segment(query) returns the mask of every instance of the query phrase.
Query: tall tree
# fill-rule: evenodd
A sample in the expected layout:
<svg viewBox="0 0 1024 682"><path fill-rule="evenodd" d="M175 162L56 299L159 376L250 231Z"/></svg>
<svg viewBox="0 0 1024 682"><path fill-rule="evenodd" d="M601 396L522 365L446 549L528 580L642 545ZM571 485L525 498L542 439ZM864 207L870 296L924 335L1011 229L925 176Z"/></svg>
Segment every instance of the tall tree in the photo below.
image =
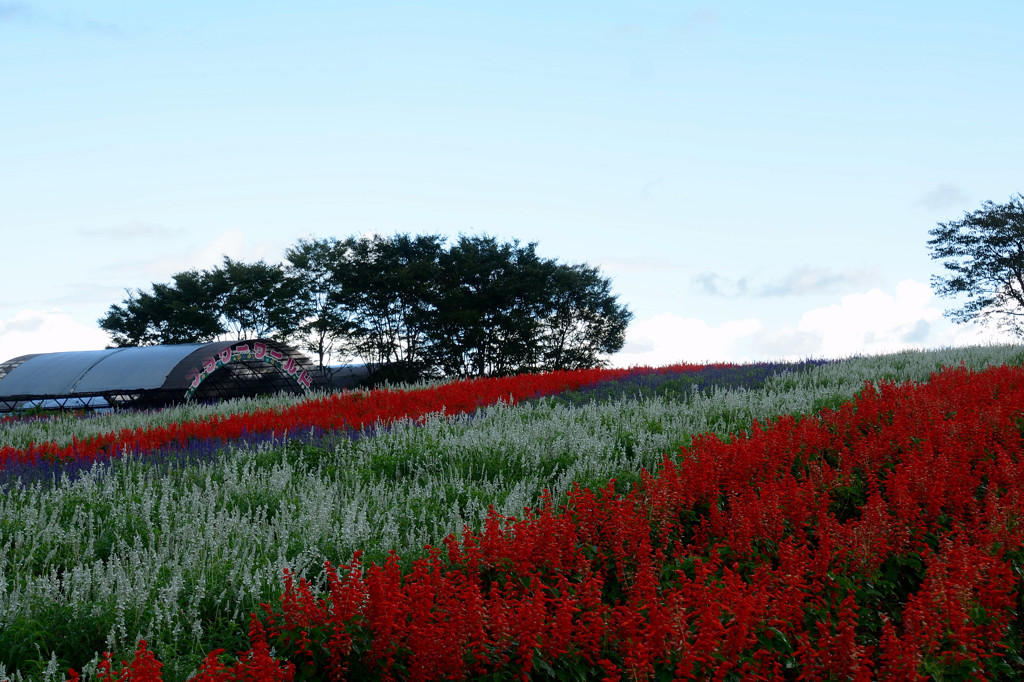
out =
<svg viewBox="0 0 1024 682"><path fill-rule="evenodd" d="M98 321L98 326L110 336L112 347L143 346L158 343L154 338L152 325L154 320L153 307L153 294L137 290L126 290L127 298L119 305L113 303Z"/></svg>
<svg viewBox="0 0 1024 682"><path fill-rule="evenodd" d="M173 275L171 283L153 283L151 292L130 291L122 305L112 305L99 321L99 326L110 334L114 345L123 346L209 342L222 338L255 338L269 336L283 340L295 334L301 318L301 282L287 275L281 266L268 264L263 260L249 264L225 256L221 267L208 270L190 270Z"/></svg>
<svg viewBox="0 0 1024 682"><path fill-rule="evenodd" d="M226 329L221 321L218 285L210 272L193 269L175 274L172 283L153 284L151 293L140 290L128 291L128 296L122 305L111 305L106 314L98 321L101 328L110 334L114 347L163 344L208 342L225 333Z"/></svg>
<svg viewBox="0 0 1024 682"><path fill-rule="evenodd" d="M544 368L550 370L567 370L596 367L604 364L603 356L616 352L624 345L626 328L634 315L611 293L611 281L601 275L597 268L584 265L568 265L551 263L547 284L547 293L545 297L548 307L538 342L541 350Z"/></svg>
<svg viewBox="0 0 1024 682"><path fill-rule="evenodd" d="M632 315L611 292L611 282L592 266L564 264L538 256L535 243L501 242L490 236L462 236L449 248L441 235L400 235L300 241L286 252L287 266L264 262L244 263L225 256L221 266L208 271L192 270L174 275L172 283L154 284L151 292L131 291L122 305L113 305L99 322L117 345L200 342L224 338L272 337L292 342L318 357L321 368L334 351L358 355L366 362L378 366L378 379L414 379L426 376L488 376L549 369L569 369L597 366L623 345L625 329Z"/></svg>
<svg viewBox="0 0 1024 682"><path fill-rule="evenodd" d="M478 376L511 374L537 368L540 356L536 342L542 320L547 308L545 279L547 272L544 261L537 256L535 242L522 247L519 242L501 243L489 236L463 236L442 256L436 300L436 312L429 324L431 340L430 355L435 365L446 375Z"/></svg>
<svg viewBox="0 0 1024 682"><path fill-rule="evenodd" d="M225 327L235 338L242 339L269 337L285 340L296 333L303 315L304 306L297 302L302 292L302 280L289 276L281 265L267 263L262 259L253 263L246 263L224 256L222 266L211 273L210 278L214 289L218 294L219 312Z"/></svg>
<svg viewBox="0 0 1024 682"><path fill-rule="evenodd" d="M958 309L947 311L946 315L958 323L991 322L1019 336L1024 336L1024 195L1019 194L1004 205L985 200L981 209L965 214L961 219L939 224L928 233L932 238L927 242L933 259L942 260L948 276L933 276L931 282L938 295L945 297L967 296L967 301Z"/></svg>
<svg viewBox="0 0 1024 682"><path fill-rule="evenodd" d="M351 342L365 362L385 367L384 373L400 378L415 378L426 371L424 350L427 343L426 321L433 315L434 286L438 275L438 262L443 249L443 238L436 235L416 235L399 234L391 237L376 235L345 240L345 257L336 260L332 276L332 302L352 314L352 323L348 332Z"/></svg>
<svg viewBox="0 0 1024 682"><path fill-rule="evenodd" d="M287 261L286 272L300 283L302 294L293 302L301 315L296 334L299 347L317 357L320 369L324 369L333 355L347 356L355 351L349 340L353 331L353 315L340 290L341 282L335 282L334 271L342 270L348 259L349 243L333 238L316 240L301 240L287 250L285 256Z"/></svg>
<svg viewBox="0 0 1024 682"><path fill-rule="evenodd" d="M192 269L172 276L173 285L154 285L154 293L169 304L170 310L164 313L160 323L162 343L192 343L213 341L227 332L222 319L220 302L223 293L214 271Z"/></svg>

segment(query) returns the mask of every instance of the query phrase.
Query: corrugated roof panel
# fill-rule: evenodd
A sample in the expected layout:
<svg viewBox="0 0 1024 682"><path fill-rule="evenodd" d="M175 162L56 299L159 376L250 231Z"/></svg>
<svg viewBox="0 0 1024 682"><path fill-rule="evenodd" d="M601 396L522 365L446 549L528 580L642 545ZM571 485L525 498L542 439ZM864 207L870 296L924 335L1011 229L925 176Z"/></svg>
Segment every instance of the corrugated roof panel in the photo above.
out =
<svg viewBox="0 0 1024 682"><path fill-rule="evenodd" d="M26 355L19 356L0 363L0 381L12 370L29 359L38 355L39 354L28 354Z"/></svg>
<svg viewBox="0 0 1024 682"><path fill-rule="evenodd" d="M91 351L76 351L41 354L30 358L10 371L0 382L0 397L31 395L43 396L101 392L115 390L157 389L162 386L168 374L178 362L206 344L182 344L184 345L122 348Z"/></svg>
<svg viewBox="0 0 1024 682"><path fill-rule="evenodd" d="M53 399L60 408L77 405L66 401L84 396L103 396L112 407L150 407L182 402L191 396L199 401L286 391L295 392L311 386L329 387L330 383L307 358L293 348L272 340L257 340L120 348L95 351L77 351L20 356L0 364L0 410L18 410L18 404ZM265 357L250 357L246 351L264 345ZM199 390L192 394L193 381L203 367ZM216 365L215 369L207 369L205 364ZM225 353L232 358L224 361Z"/></svg>
<svg viewBox="0 0 1024 682"><path fill-rule="evenodd" d="M210 344L181 344L176 345L122 348L115 356L106 356L90 368L72 388L72 393L94 393L121 390L130 391L138 389L157 389L162 387L172 369L183 359L198 349Z"/></svg>
<svg viewBox="0 0 1024 682"><path fill-rule="evenodd" d="M97 351L74 351L42 354L30 358L10 371L0 382L0 396L35 395L68 395L74 385L88 369L104 358L117 353L124 349L109 349Z"/></svg>

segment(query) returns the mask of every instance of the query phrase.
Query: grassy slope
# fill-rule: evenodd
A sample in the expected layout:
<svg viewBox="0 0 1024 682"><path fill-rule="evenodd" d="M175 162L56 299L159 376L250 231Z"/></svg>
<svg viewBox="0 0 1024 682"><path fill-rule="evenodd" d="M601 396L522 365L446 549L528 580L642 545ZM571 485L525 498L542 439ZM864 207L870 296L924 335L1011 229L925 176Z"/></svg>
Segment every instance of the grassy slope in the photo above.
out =
<svg viewBox="0 0 1024 682"><path fill-rule="evenodd" d="M280 591L280 571L284 566L316 579L323 561L343 562L358 547L378 561L393 547L405 558L467 524L477 526L490 504L510 516L533 504L544 487L562 494L573 480L599 486L616 477L624 487L645 467L655 468L662 454L687 444L692 434L709 431L722 435L783 413L805 413L847 400L869 379L922 380L943 365L965 362L969 366L1024 362L1024 348L987 347L853 359L804 371L770 376L755 389L707 390L696 394L685 382L666 388L641 388L593 401L585 396L545 399L515 407L497 406L466 417L430 420L424 427L401 423L371 438L332 440L233 450L186 464L127 461L96 468L74 481L9 487L0 498L0 665L39 678L55 651L58 669L80 667L106 648L126 658L139 636L145 637L166 663L167 679L184 679L205 652L216 647L243 649L245 616L261 601L273 601ZM114 415L100 423L117 423Z"/></svg>

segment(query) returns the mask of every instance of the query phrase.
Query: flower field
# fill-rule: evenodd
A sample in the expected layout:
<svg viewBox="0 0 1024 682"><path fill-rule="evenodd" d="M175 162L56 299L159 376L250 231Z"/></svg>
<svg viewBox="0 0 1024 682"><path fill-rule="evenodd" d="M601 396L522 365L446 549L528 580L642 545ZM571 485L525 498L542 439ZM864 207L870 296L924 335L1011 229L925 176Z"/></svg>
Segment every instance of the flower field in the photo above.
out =
<svg viewBox="0 0 1024 682"><path fill-rule="evenodd" d="M572 372L436 385L147 413L5 420L0 428L0 679L201 680L332 679L1010 679L1022 674L1021 571L1024 566L1024 457L1024 348L983 347L820 362Z"/></svg>

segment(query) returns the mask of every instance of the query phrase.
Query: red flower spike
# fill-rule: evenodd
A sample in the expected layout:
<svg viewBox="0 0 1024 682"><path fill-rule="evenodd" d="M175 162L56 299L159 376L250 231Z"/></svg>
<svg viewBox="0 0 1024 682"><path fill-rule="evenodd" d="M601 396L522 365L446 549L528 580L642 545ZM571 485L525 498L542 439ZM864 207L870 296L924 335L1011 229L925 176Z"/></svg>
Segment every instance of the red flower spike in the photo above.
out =
<svg viewBox="0 0 1024 682"><path fill-rule="evenodd" d="M307 583L286 573L280 604L266 608L266 630L279 652L288 649L300 663L315 649L327 668L316 673L339 680L346 674L358 639L362 666L383 679L430 679L499 675L527 677L539 666L589 665L609 679L638 679L673 672L680 679L805 677L920 679L918 669L962 669L977 677L992 673L1004 653L1020 584L1002 551L1024 545L1024 447L1017 417L1024 412L1024 368L994 368L983 372L943 371L926 384L870 384L850 403L803 418L779 417L724 440L702 435L653 474L641 473L640 484L630 495L615 495L613 483L601 491L571 489L565 509L554 509L548 497L518 520L490 513L481 532L467 530L403 572L396 555L363 571L355 561L343 578L326 564L329 594L313 596ZM884 613L877 647L858 637L859 617L878 606L868 600L890 561L914 563L923 556L923 582L906 600L898 633ZM266 636L253 629L252 648L230 672L209 658L208 675L247 680L259 655L267 659ZM361 397L345 418L357 420L370 402L398 414L403 395ZM100 668L111 680L109 656Z"/></svg>

